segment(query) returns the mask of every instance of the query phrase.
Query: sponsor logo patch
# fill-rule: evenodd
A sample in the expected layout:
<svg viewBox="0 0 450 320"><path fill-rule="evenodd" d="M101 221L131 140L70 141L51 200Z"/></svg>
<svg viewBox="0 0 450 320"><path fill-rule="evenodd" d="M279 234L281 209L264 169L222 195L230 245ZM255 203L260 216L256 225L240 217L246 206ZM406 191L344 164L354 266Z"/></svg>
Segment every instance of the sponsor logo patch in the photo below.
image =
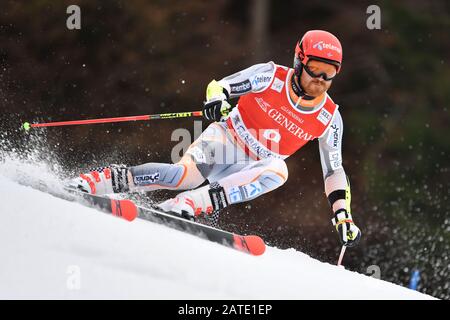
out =
<svg viewBox="0 0 450 320"><path fill-rule="evenodd" d="M283 106L282 105L281 110L285 112L295 119L300 123L303 124L304 122L305 121L301 118L291 110L285 106Z"/></svg>
<svg viewBox="0 0 450 320"><path fill-rule="evenodd" d="M269 150L258 141L247 129L238 115L231 118L236 133L249 149L256 155L261 158L270 158L268 157L282 158L282 156L274 153Z"/></svg>
<svg viewBox="0 0 450 320"><path fill-rule="evenodd" d="M244 201L249 199L254 198L261 194L263 191L261 185L259 181L255 181L251 183L243 186L233 187L230 191L228 195L231 204Z"/></svg>
<svg viewBox="0 0 450 320"><path fill-rule="evenodd" d="M282 90L284 86L284 81L280 80L282 79L276 78L275 78L273 83L272 84L271 89L276 91L280 93Z"/></svg>
<svg viewBox="0 0 450 320"><path fill-rule="evenodd" d="M242 188L243 188L246 199L253 198L261 194L262 193L262 189L261 185L259 181L255 181L251 183L243 186Z"/></svg>
<svg viewBox="0 0 450 320"><path fill-rule="evenodd" d="M255 76L251 83L253 87L258 87L262 84L264 84L270 82L271 78L270 76L258 75L260 76Z"/></svg>
<svg viewBox="0 0 450 320"><path fill-rule="evenodd" d="M194 159L196 163L206 163L206 159L205 155L203 151L200 147L196 146L197 147L190 148L186 153L190 154Z"/></svg>
<svg viewBox="0 0 450 320"><path fill-rule="evenodd" d="M230 85L231 93L236 94L238 94L250 91L251 89L251 83L249 80L245 80L245 81L235 84Z"/></svg>
<svg viewBox="0 0 450 320"><path fill-rule="evenodd" d="M325 125L327 125L331 119L333 115L324 108L322 108L317 117L318 120Z"/></svg>
<svg viewBox="0 0 450 320"><path fill-rule="evenodd" d="M340 152L336 151L334 152L330 152L329 154L329 158L332 169L335 170L342 168L342 160L340 154Z"/></svg>
<svg viewBox="0 0 450 320"><path fill-rule="evenodd" d="M339 53L341 53L341 49L331 44L327 43L326 43L323 41L319 41L313 45L313 48L317 49L321 51L324 49L329 49L335 51Z"/></svg>
<svg viewBox="0 0 450 320"><path fill-rule="evenodd" d="M231 204L239 202L241 202L243 198L241 192L240 188L238 187L232 187L228 195L230 200L230 202Z"/></svg>
<svg viewBox="0 0 450 320"><path fill-rule="evenodd" d="M329 138L328 144L334 148L337 148L339 143L339 132L340 128L335 124L334 124L330 126L331 134Z"/></svg>
<svg viewBox="0 0 450 320"><path fill-rule="evenodd" d="M134 178L134 183L139 186L148 185L156 183L160 178L160 174L161 173L157 172L153 174L136 176Z"/></svg>
<svg viewBox="0 0 450 320"><path fill-rule="evenodd" d="M268 115L279 124L285 128L292 134L297 137L306 141L309 141L314 139L313 135L307 132L302 128L292 121L285 115L280 112L276 109L275 108L269 110Z"/></svg>
<svg viewBox="0 0 450 320"><path fill-rule="evenodd" d="M265 131L264 129L263 135L266 140L270 140L275 142L278 143L279 143L281 139L281 135L278 130L272 129L266 129Z"/></svg>
<svg viewBox="0 0 450 320"><path fill-rule="evenodd" d="M267 113L268 108L272 107L271 106L261 98L256 97L255 100L263 111Z"/></svg>

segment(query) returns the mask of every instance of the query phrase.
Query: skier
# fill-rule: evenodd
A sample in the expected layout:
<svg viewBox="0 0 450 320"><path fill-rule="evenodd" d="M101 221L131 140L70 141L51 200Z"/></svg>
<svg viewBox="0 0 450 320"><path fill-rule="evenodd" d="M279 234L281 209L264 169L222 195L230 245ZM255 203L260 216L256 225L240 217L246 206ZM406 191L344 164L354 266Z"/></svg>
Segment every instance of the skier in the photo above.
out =
<svg viewBox="0 0 450 320"><path fill-rule="evenodd" d="M159 189L188 190L158 205L160 209L191 219L203 214L210 215L230 205L252 200L283 185L288 177L288 170L284 160L311 140L318 139L326 195L334 214L332 222L339 234L341 242L346 246L355 246L358 242L362 233L353 221L349 206L350 188L342 163L341 149L343 130L343 122L337 106L326 92L341 69L342 57L342 48L338 39L330 33L322 30L310 30L296 44L293 69L270 62L254 65L219 81L213 80L207 86L203 115L208 120L213 121L188 149L179 162L171 164L163 163L150 163L129 167L114 165L104 168L99 168L74 179L71 183L73 187L92 194L104 194L143 190L150 191ZM235 107L230 104L230 99L240 97ZM206 179L210 183L198 188Z"/></svg>

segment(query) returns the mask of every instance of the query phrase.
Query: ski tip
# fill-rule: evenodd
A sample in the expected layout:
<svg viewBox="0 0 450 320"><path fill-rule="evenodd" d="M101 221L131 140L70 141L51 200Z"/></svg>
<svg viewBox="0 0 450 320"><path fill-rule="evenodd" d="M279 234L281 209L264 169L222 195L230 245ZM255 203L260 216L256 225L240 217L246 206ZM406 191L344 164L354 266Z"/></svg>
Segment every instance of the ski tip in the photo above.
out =
<svg viewBox="0 0 450 320"><path fill-rule="evenodd" d="M256 256L262 255L265 251L266 250L266 246L263 240L258 236L253 235L247 236L239 236L235 235L235 247L239 250L243 251Z"/></svg>
<svg viewBox="0 0 450 320"><path fill-rule="evenodd" d="M128 221L132 221L137 217L138 213L136 205L130 200L123 200L121 205L123 209L123 218L127 220Z"/></svg>
<svg viewBox="0 0 450 320"><path fill-rule="evenodd" d="M255 235L251 236L246 236L244 237L249 248L250 253L257 256L262 255L265 251L266 250L266 246L263 240L258 236L253 236Z"/></svg>

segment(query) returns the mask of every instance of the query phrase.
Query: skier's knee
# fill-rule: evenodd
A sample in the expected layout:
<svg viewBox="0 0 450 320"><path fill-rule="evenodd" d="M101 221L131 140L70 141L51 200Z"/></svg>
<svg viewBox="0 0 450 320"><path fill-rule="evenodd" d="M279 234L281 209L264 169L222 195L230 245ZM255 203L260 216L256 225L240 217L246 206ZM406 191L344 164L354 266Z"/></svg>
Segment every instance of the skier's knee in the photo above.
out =
<svg viewBox="0 0 450 320"><path fill-rule="evenodd" d="M272 159L268 165L266 165L264 169L259 176L257 180L261 186L263 193L267 193L280 187L287 181L288 173L287 167L284 161L280 159Z"/></svg>
<svg viewBox="0 0 450 320"><path fill-rule="evenodd" d="M285 183L287 181L288 177L288 169L285 161L281 159L275 159L271 160L269 167L270 168L269 170L276 174L280 179L281 183L281 185Z"/></svg>
<svg viewBox="0 0 450 320"><path fill-rule="evenodd" d="M186 172L181 183L180 184L179 189L192 189L196 188L202 184L205 180L205 179L202 174L199 170L194 161L189 157L183 157L179 162L174 165L180 165L184 167L186 171Z"/></svg>

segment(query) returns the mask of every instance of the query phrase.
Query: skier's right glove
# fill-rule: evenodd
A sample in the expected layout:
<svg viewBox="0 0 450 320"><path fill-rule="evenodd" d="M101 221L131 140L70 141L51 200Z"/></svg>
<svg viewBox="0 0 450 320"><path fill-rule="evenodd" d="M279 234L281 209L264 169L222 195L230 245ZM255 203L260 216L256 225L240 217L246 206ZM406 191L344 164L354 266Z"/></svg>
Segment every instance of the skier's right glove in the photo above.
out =
<svg viewBox="0 0 450 320"><path fill-rule="evenodd" d="M336 211L335 216L332 220L332 222L338 232L341 243L346 246L351 247L357 245L361 237L361 232L359 228L353 222L351 214L345 209L340 209Z"/></svg>
<svg viewBox="0 0 450 320"><path fill-rule="evenodd" d="M204 106L203 115L205 119L212 121L220 121L229 114L232 108L228 101L229 97L227 90L222 87L216 80L212 80L208 85L206 93L206 101L204 102Z"/></svg>

